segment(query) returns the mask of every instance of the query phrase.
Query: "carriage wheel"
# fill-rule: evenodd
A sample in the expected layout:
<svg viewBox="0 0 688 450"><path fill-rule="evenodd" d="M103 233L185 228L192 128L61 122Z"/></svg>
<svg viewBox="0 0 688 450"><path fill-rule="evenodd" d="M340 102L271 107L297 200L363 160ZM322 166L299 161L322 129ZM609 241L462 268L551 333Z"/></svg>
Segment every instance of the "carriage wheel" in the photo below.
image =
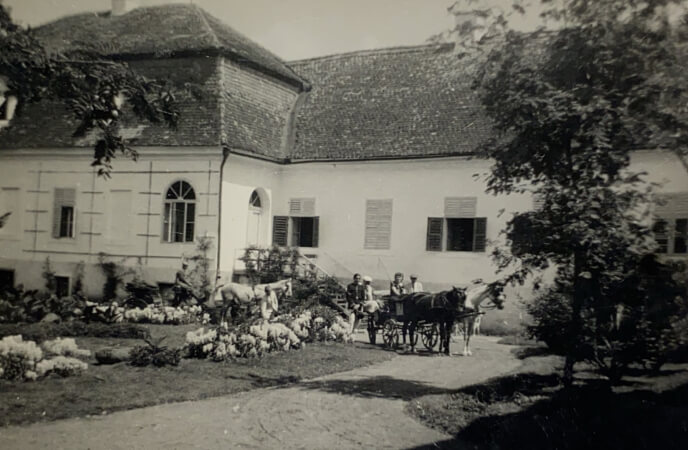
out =
<svg viewBox="0 0 688 450"><path fill-rule="evenodd" d="M385 322L383 329L383 339L386 347L391 349L395 349L398 345L399 339L399 335L398 330L394 323L390 319L390 321Z"/></svg>
<svg viewBox="0 0 688 450"><path fill-rule="evenodd" d="M369 340L370 344L375 345L376 341L376 331L377 331L374 323L372 319L368 321L368 325L367 327Z"/></svg>
<svg viewBox="0 0 688 450"><path fill-rule="evenodd" d="M425 327L422 333L422 341L424 345L428 350L432 351L437 344L439 337L439 329L437 324L432 324L431 326Z"/></svg>

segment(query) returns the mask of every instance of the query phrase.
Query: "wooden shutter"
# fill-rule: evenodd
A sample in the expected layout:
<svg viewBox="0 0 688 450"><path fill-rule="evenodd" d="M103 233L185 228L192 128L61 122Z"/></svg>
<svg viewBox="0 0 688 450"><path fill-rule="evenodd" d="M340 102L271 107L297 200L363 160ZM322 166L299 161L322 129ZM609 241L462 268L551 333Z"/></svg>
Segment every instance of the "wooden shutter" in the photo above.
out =
<svg viewBox="0 0 688 450"><path fill-rule="evenodd" d="M474 233L473 252L485 252L486 248L486 218L474 218Z"/></svg>
<svg viewBox="0 0 688 450"><path fill-rule="evenodd" d="M657 196L661 204L656 204L655 214L657 217L666 218L688 218L688 193L683 192L681 193L675 193L661 194Z"/></svg>
<svg viewBox="0 0 688 450"><path fill-rule="evenodd" d="M539 194L534 194L532 199L533 203L533 209L534 211L538 211L542 209L544 205L544 196Z"/></svg>
<svg viewBox="0 0 688 450"><path fill-rule="evenodd" d="M291 227L292 227L290 244L296 247L300 246L301 242L300 241L301 221L299 217L291 218Z"/></svg>
<svg viewBox="0 0 688 450"><path fill-rule="evenodd" d="M364 249L389 249L391 246L391 229L393 206L393 200L389 199L385 200L366 200L366 207L365 231L364 240Z"/></svg>
<svg viewBox="0 0 688 450"><path fill-rule="evenodd" d="M273 245L284 246L288 246L288 230L289 216L273 216Z"/></svg>
<svg viewBox="0 0 688 450"><path fill-rule="evenodd" d="M313 241L312 246L313 248L317 248L319 244L319 217L314 217L313 220Z"/></svg>
<svg viewBox="0 0 688 450"><path fill-rule="evenodd" d="M289 204L289 215L297 217L311 217L315 216L315 198L291 198Z"/></svg>
<svg viewBox="0 0 688 450"><path fill-rule="evenodd" d="M54 195L53 227L53 237L58 238L60 237L60 230L61 208L63 206L71 206L74 208L73 215L73 221L72 226L73 228L76 221L75 194L75 189L71 188L55 188ZM74 234L73 229L72 231L72 237Z"/></svg>
<svg viewBox="0 0 688 450"><path fill-rule="evenodd" d="M445 217L450 218L473 218L476 216L477 202L477 197L447 197L445 200Z"/></svg>
<svg viewBox="0 0 688 450"><path fill-rule="evenodd" d="M444 218L428 218L427 226L426 247L426 251L442 251L443 227Z"/></svg>

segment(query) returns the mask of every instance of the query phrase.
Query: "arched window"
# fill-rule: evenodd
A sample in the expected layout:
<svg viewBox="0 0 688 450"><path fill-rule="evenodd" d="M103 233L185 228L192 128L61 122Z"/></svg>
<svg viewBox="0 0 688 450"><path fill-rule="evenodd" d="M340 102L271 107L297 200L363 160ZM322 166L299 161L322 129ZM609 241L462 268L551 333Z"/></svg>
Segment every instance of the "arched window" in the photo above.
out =
<svg viewBox="0 0 688 450"><path fill-rule="evenodd" d="M196 200L195 193L190 184L184 181L178 181L173 183L167 191L165 199L164 216L164 224L163 237L165 242L193 242L194 238L195 212L195 204Z"/></svg>
<svg viewBox="0 0 688 450"><path fill-rule="evenodd" d="M252 208L257 209L261 209L262 207L260 195L259 196L258 191L254 190L251 195L249 202L249 206Z"/></svg>

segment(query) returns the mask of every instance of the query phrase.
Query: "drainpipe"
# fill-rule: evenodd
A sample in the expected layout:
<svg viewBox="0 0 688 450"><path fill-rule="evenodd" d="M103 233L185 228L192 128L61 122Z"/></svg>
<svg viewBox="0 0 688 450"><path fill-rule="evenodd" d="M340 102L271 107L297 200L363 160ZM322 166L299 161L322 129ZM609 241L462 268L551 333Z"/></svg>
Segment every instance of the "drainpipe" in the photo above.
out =
<svg viewBox="0 0 688 450"><path fill-rule="evenodd" d="M225 147L223 150L223 157L220 169L219 189L218 196L218 212L217 253L216 262L215 281L214 283L216 284L218 274L220 273L221 244L221 239L222 209L223 187L223 176L225 163L227 162L230 153L229 149Z"/></svg>

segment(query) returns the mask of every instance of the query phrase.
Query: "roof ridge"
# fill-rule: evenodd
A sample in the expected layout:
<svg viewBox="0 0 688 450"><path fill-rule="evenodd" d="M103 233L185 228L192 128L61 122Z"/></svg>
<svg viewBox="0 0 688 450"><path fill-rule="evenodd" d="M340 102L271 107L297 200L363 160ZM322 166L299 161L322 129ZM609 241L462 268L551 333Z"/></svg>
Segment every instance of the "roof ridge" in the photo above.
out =
<svg viewBox="0 0 688 450"><path fill-rule="evenodd" d="M360 56L386 54L407 53L418 52L433 48L440 50L448 50L454 47L454 43L433 43L429 44L424 44L404 46L384 47L384 48L360 50L333 54L301 59L297 60L287 61L287 65L311 62L318 60L327 60L355 56Z"/></svg>
<svg viewBox="0 0 688 450"><path fill-rule="evenodd" d="M198 5L192 4L188 6L192 6L194 11L207 29L213 40L217 48L221 48L222 46L219 39L217 35L213 29L210 25L204 13L205 11L201 9Z"/></svg>

